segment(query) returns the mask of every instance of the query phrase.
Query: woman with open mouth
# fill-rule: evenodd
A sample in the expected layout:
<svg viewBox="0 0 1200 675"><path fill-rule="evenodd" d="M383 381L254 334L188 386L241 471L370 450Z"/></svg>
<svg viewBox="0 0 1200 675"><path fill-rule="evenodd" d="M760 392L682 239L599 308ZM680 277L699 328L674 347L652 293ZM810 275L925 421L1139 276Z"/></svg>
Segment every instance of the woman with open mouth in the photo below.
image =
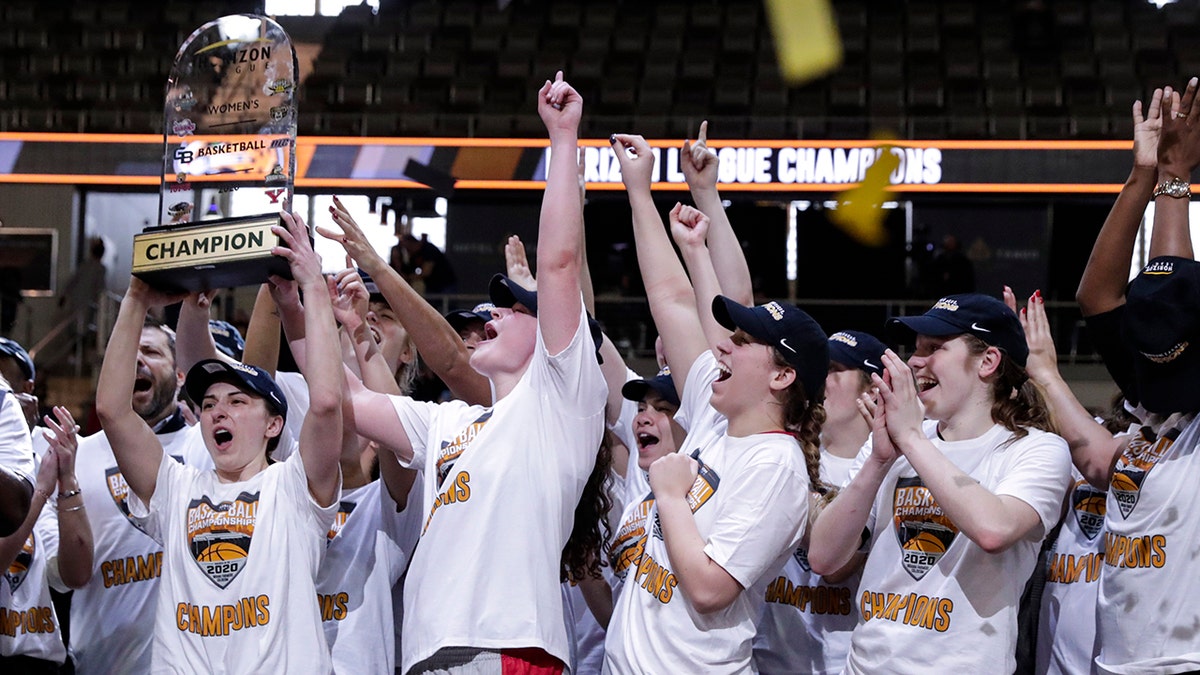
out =
<svg viewBox="0 0 1200 675"><path fill-rule="evenodd" d="M976 293L944 297L922 316L893 318L887 324L893 338L916 345L907 364L889 349L882 358L885 373L871 376L881 401L877 406L863 399L874 410L871 451L857 474L815 521L808 562L821 575L840 569L866 549L867 557L855 603L862 614L852 635L846 673L924 673L935 663L940 672L1011 672L1015 666L1018 603L1025 583L1033 569L1043 536L1057 523L1070 481L1070 457L1065 440L1054 434L1044 403L1024 370L1028 349L1018 316L998 299Z"/></svg>
<svg viewBox="0 0 1200 675"><path fill-rule="evenodd" d="M676 418L688 435L678 440L679 451L667 453L649 466L651 493L628 505L617 533L614 573L625 575L607 635L605 673L752 673L751 644L763 597L750 590L761 578L779 569L806 532L810 484L817 482L818 439L824 411L820 403L829 364L827 338L815 321L797 307L777 301L754 307L722 295L708 241L709 216L691 207L675 205L670 226L688 267L686 272L667 238L649 189L655 160L648 144L640 136L616 135L612 138L631 204L638 258L650 306L681 403Z"/></svg>
<svg viewBox="0 0 1200 675"><path fill-rule="evenodd" d="M309 405L298 439L298 450L277 463L269 458L280 439L288 412L286 396L270 376L258 367L213 359L201 361L189 370L184 389L200 408L199 425L215 468L202 472L166 456L159 439L133 408L138 340L148 309L183 299L153 289L134 276L121 306L102 366L97 392L97 411L131 493L128 508L147 533L164 546L152 652L154 672L332 672L316 597L315 580L328 532L336 515L340 492L339 453L341 442L341 370L337 333L321 263L309 244L307 228L298 216L282 214L288 228L272 227L287 246L272 251L288 260L291 272L305 296L306 365Z"/></svg>

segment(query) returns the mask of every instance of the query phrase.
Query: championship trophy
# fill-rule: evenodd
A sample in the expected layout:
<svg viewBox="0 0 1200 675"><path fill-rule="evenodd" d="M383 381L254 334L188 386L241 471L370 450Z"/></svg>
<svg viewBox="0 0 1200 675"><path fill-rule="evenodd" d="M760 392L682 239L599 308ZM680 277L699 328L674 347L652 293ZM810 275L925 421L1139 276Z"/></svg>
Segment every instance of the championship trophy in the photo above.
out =
<svg viewBox="0 0 1200 675"><path fill-rule="evenodd" d="M134 237L132 273L159 290L191 291L263 283L271 273L290 278L288 263L270 252L279 243L270 226L282 223L278 212L292 201L295 161L297 60L288 35L273 19L251 15L230 15L208 22L190 35L177 53L167 84L164 111L164 153L159 208L161 225L149 227Z"/></svg>

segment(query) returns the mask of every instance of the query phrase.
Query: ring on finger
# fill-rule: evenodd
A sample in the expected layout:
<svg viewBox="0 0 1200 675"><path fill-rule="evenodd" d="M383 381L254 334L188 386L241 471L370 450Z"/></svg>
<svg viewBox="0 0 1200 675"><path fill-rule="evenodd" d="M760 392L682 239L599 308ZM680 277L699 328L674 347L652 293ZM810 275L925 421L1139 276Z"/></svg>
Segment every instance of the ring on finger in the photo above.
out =
<svg viewBox="0 0 1200 675"><path fill-rule="evenodd" d="M1175 111L1173 114L1174 118L1178 119L1182 118L1186 118L1187 114L1180 111Z"/></svg>

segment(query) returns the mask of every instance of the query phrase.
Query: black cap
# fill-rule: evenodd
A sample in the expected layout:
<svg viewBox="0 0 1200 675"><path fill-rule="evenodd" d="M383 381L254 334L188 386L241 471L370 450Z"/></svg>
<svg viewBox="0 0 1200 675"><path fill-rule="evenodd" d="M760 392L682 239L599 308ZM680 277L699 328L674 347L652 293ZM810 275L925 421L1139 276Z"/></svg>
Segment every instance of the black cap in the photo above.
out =
<svg viewBox="0 0 1200 675"><path fill-rule="evenodd" d="M187 395L199 405L210 385L219 382L228 382L241 389L264 398L275 412L286 419L288 406L284 393L267 372L260 368L238 362L232 363L215 359L208 359L198 363L189 370L186 377L184 387Z"/></svg>
<svg viewBox="0 0 1200 675"><path fill-rule="evenodd" d="M496 307L510 308L517 304L524 305L533 316L537 316L537 293L527 289L503 274L496 274L491 280L489 286L489 296Z"/></svg>
<svg viewBox="0 0 1200 675"><path fill-rule="evenodd" d="M883 374L882 357L887 348L883 343L873 336L867 333L858 331L840 331L829 336L829 345L830 361L838 363L849 368L861 370L869 374Z"/></svg>
<svg viewBox="0 0 1200 675"><path fill-rule="evenodd" d="M969 293L947 296L937 301L923 316L895 317L887 321L886 328L891 337L907 344L913 344L917 335L940 337L963 334L973 335L989 345L997 347L1023 368L1026 364L1028 349L1024 331L1015 312L998 299L978 293Z"/></svg>
<svg viewBox="0 0 1200 675"><path fill-rule="evenodd" d="M243 355L245 344L243 337L236 327L227 322L219 320L209 320L209 329L217 349L227 356L240 361Z"/></svg>
<svg viewBox="0 0 1200 675"><path fill-rule="evenodd" d="M32 359L25 349L17 342L8 338L0 337L0 355L5 355L14 358L17 362L26 379L31 380L35 379L36 370Z"/></svg>
<svg viewBox="0 0 1200 675"><path fill-rule="evenodd" d="M773 301L754 307L748 307L726 297L718 295L713 299L712 310L716 321L729 330L741 329L753 337L774 347L795 370L810 401L822 401L824 396L824 385L829 365L829 349L827 336L816 321L804 311L790 304Z"/></svg>
<svg viewBox="0 0 1200 675"><path fill-rule="evenodd" d="M521 304L530 311L532 315L537 316L537 292L526 289L522 286L503 274L496 274L491 280L489 286L489 294L495 306L503 308L511 308L517 304ZM595 319L589 313L587 317L590 331L595 347L597 359L602 364L603 360L599 353L603 338L601 327Z"/></svg>
<svg viewBox="0 0 1200 675"><path fill-rule="evenodd" d="M623 397L628 400L638 402L643 401L649 391L654 391L664 400L677 407L680 405L680 400L672 378L670 374L661 374L653 378L630 380L623 385L621 391Z"/></svg>
<svg viewBox="0 0 1200 675"><path fill-rule="evenodd" d="M1122 330L1124 340L1133 349L1135 378L1141 405L1148 411L1164 415L1176 412L1194 412L1200 410L1200 388L1196 384L1200 376L1200 343L1193 345L1200 337L1200 263L1184 258L1164 256L1152 259L1128 287Z"/></svg>
<svg viewBox="0 0 1200 675"><path fill-rule="evenodd" d="M491 311L496 305L490 303L481 303L477 305L470 310L455 310L447 313L444 317L451 326L456 332L460 332L471 323L477 321L481 321L485 323L492 319Z"/></svg>

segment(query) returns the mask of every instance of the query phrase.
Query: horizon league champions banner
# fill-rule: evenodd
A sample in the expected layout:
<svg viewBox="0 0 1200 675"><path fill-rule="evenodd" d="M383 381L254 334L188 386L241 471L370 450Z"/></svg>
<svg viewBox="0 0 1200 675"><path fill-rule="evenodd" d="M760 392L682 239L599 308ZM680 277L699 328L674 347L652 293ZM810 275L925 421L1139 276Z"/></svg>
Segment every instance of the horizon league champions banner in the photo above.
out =
<svg viewBox="0 0 1200 675"><path fill-rule="evenodd" d="M195 290L261 283L271 273L290 276L286 262L269 254L278 241L270 226L279 222L278 212L291 201L295 163L296 107L294 98L297 63L290 39L277 23L262 16L230 15L208 23L191 34L177 54L166 89L160 203L160 224L135 237L133 273L157 287L179 290ZM201 188L216 188L219 196L209 204L196 204ZM236 202L227 196L239 192Z"/></svg>

